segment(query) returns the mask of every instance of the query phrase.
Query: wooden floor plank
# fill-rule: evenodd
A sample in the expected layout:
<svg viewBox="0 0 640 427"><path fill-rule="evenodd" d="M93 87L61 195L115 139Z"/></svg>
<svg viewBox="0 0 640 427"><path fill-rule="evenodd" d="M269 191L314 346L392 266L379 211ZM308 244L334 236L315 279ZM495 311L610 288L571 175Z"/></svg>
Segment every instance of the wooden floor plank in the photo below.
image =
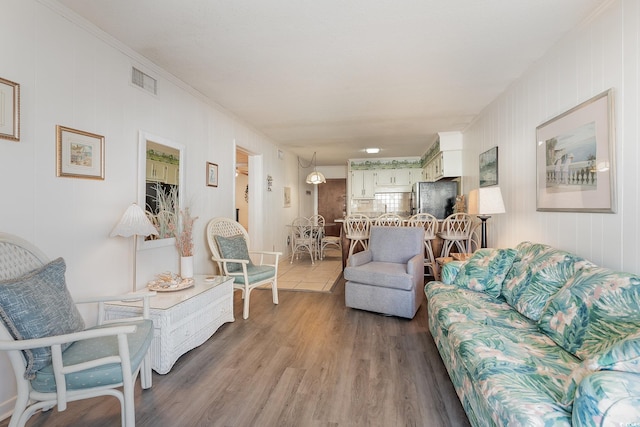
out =
<svg viewBox="0 0 640 427"><path fill-rule="evenodd" d="M136 423L138 427L189 426L331 426L419 426L440 427L469 425L427 327L426 303L422 304L415 319L409 320L346 308L344 304L344 280L340 280L332 293L280 291L280 305L271 304L271 291L257 290L252 293L250 319L242 320L242 303L239 292L234 297L236 321L222 326L210 340L181 357L167 375L153 375L153 387L149 390L136 389ZM119 406L115 398L97 398L86 401L71 402L65 412L52 411L34 415L27 426L114 426L120 423ZM9 420L4 420L0 427L6 427Z"/></svg>

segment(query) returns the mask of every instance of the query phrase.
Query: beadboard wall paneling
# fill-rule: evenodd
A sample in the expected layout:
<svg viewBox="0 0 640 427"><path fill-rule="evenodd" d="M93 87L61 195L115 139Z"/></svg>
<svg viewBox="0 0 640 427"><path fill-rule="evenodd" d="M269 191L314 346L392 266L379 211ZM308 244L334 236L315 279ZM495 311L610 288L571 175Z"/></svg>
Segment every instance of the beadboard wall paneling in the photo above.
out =
<svg viewBox="0 0 640 427"><path fill-rule="evenodd" d="M512 246L524 240L543 242L581 255L600 265L640 274L640 251L637 244L640 233L637 213L640 206L638 128L640 8L634 0L614 1L597 16L566 36L497 99L487 107L464 133L465 148L464 167L471 173L462 180L465 193L478 186L478 155L496 144L499 148L499 184L503 192L507 213L489 219L489 244L498 247ZM535 154L535 130L537 126L609 88L614 88L617 201L617 214L536 212Z"/></svg>
<svg viewBox="0 0 640 427"><path fill-rule="evenodd" d="M298 185L298 159L286 151L283 160L277 158L278 147L265 137L183 83L53 2L32 0L5 0L2 4L3 19L0 28L0 40L5 40L0 75L21 85L21 138L19 142L0 140L0 177L3 187L0 221L2 231L18 235L32 242L51 258L64 257L67 264L66 280L73 298L125 293L131 290L133 270L133 239L110 238L109 234L128 205L137 200L138 166L138 132L145 131L185 145L185 199L198 219L194 225L195 273L209 274L214 271L204 233L207 221L214 216L234 217L235 145L242 146L258 156L260 168L255 170L255 188L266 189L266 174L274 177L274 193L251 197L251 208L259 212L259 220L250 230L253 245L286 252L285 226L296 213L282 206L282 186L291 186L294 193ZM56 178L56 141L55 128L58 124L105 136L105 180ZM138 251L136 270L139 289L156 274L167 271L178 272L178 257L174 246ZM133 65L158 79L158 95L154 96L128 83ZM4 380L0 385L0 419L14 406L15 385ZM205 184L206 160L219 164L219 186L213 189ZM0 357L0 372L8 372L10 367L3 353ZM92 324L92 308L82 313Z"/></svg>

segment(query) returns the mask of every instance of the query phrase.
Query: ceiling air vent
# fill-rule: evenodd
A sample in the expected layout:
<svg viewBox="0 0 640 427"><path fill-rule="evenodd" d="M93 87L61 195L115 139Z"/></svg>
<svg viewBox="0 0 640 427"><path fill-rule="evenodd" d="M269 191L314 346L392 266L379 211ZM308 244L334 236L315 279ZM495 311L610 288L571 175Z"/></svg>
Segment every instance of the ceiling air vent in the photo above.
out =
<svg viewBox="0 0 640 427"><path fill-rule="evenodd" d="M147 74L139 70L132 66L132 83L137 86L155 95L157 94L157 80L153 78Z"/></svg>

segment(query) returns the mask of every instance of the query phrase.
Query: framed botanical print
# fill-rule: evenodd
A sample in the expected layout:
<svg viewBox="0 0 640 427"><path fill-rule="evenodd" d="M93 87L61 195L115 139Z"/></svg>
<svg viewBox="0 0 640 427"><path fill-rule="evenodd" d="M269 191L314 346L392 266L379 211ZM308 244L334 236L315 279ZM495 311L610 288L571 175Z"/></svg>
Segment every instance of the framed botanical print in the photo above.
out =
<svg viewBox="0 0 640 427"><path fill-rule="evenodd" d="M99 135L58 125L56 126L57 156L57 176L62 177L68 177L94 179L104 180L104 136Z"/></svg>
<svg viewBox="0 0 640 427"><path fill-rule="evenodd" d="M210 162L207 162L207 186L216 187L218 187L218 165Z"/></svg>

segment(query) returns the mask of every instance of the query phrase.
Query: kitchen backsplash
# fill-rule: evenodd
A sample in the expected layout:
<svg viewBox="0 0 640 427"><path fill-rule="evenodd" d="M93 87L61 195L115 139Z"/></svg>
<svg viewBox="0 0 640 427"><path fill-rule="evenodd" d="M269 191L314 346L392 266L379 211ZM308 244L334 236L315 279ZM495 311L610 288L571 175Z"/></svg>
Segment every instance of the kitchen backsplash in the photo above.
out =
<svg viewBox="0 0 640 427"><path fill-rule="evenodd" d="M401 193L376 193L373 199L351 199L350 212L364 214L371 217L375 217L385 213L394 213L404 217L409 217L411 210L411 193L405 192Z"/></svg>

